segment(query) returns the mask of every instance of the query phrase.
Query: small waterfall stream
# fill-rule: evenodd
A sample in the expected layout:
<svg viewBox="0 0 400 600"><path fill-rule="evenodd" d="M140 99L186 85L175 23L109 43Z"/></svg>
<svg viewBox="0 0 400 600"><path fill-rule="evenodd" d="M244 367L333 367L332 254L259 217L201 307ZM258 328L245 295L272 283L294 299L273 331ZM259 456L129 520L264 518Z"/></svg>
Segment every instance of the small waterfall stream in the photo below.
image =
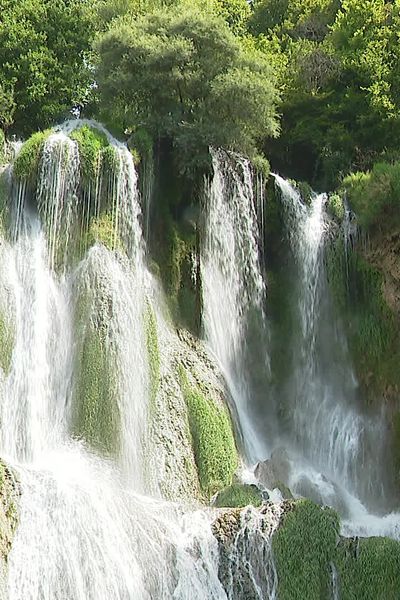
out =
<svg viewBox="0 0 400 600"><path fill-rule="evenodd" d="M267 331L264 313L265 290L260 263L258 242L259 238L255 205L253 178L249 161L235 155L228 154L221 150L211 150L214 175L211 180L206 181L205 203L206 217L205 237L202 248L201 265L204 311L203 319L206 339L217 358L226 377L238 419L238 428L242 435L245 454L250 462L263 458L266 451L262 436L257 434L258 424L252 413L252 390L246 365L247 341L249 337L250 322L258 328L258 335L264 355L260 357L265 370L268 370L268 356L266 347Z"/></svg>

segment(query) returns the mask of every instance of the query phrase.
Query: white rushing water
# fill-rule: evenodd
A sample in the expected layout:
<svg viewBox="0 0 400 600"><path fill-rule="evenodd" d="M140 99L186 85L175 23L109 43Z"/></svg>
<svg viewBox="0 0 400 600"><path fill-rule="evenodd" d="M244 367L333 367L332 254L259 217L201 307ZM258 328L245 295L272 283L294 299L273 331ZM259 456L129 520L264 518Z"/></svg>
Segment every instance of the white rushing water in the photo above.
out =
<svg viewBox="0 0 400 600"><path fill-rule="evenodd" d="M99 182L92 194L79 196L79 157L76 146L63 131L52 135L45 144L35 193L41 217L30 208L32 192L25 183L15 184L12 202L16 207L12 240L1 244L0 309L15 342L10 364L1 381L1 410L0 451L18 473L21 491L19 523L10 555L6 597L10 600L70 600L223 599L227 596L218 577L218 544L211 530L212 512L189 511L150 496L154 487L146 470L146 437L149 408L149 379L143 327L143 309L147 282L135 170L130 153L116 143L118 161L114 178L107 182L114 233L127 247L127 256L96 244L77 261L72 247L77 227L87 226L81 222L97 216ZM110 367L110 393L105 404L97 405L91 396L92 387L79 387L86 375L83 346L93 340L102 347L100 368L96 363L90 386L105 378L103 370Z"/></svg>
<svg viewBox="0 0 400 600"><path fill-rule="evenodd" d="M222 150L211 150L214 176L206 181L205 202L206 224L201 253L201 266L204 313L203 318L206 339L223 369L233 401L243 439L245 454L250 462L263 458L266 452L262 436L257 433L257 422L252 417L252 406L251 389L245 362L249 323L251 319L258 319L260 339L265 342L267 331L265 325L263 309L265 290L259 258L259 237L255 207L253 175L249 161L237 155L229 154ZM263 364L268 365L268 356L264 345Z"/></svg>
<svg viewBox="0 0 400 600"><path fill-rule="evenodd" d="M399 518L396 514L381 518L371 515L358 498L368 505L371 499L384 506L383 474L385 470L384 444L385 428L383 419L363 414L357 402L357 383L350 364L345 337L340 324L335 319L327 285L324 260L324 246L328 229L324 206L327 197L323 194L313 194L309 206L303 201L298 191L287 181L276 175L275 180L280 191L287 233L297 272L295 287L295 309L300 328L292 337L293 366L285 384L285 396L289 399L284 435L279 441L291 449L293 464L289 482L291 489L305 495L311 492L312 498L336 507L345 519L344 531L349 534L400 536Z"/></svg>

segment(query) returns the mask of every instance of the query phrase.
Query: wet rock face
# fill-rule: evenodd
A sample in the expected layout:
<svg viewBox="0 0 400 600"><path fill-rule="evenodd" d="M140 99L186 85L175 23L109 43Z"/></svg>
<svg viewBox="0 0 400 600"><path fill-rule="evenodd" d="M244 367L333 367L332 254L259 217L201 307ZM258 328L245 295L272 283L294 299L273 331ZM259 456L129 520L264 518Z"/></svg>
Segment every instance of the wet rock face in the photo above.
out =
<svg viewBox="0 0 400 600"><path fill-rule="evenodd" d="M266 502L259 508L248 507L244 509L224 509L220 511L212 527L213 533L218 542L219 552L219 578L229 598L233 600L257 600L261 597L266 598L272 597L277 588L277 576L272 556L271 539L283 516L292 507L292 503L288 502L277 504Z"/></svg>
<svg viewBox="0 0 400 600"><path fill-rule="evenodd" d="M260 484L269 490L272 490L278 488L281 492L283 498L288 500L294 498L289 488L289 482L291 471L291 462L288 454L285 448L277 448L271 453L271 458L258 463L255 469L254 473Z"/></svg>
<svg viewBox="0 0 400 600"><path fill-rule="evenodd" d="M14 473L8 467L4 462L0 460L0 597L3 598L7 569L7 562L18 521L18 502L20 494L19 484Z"/></svg>

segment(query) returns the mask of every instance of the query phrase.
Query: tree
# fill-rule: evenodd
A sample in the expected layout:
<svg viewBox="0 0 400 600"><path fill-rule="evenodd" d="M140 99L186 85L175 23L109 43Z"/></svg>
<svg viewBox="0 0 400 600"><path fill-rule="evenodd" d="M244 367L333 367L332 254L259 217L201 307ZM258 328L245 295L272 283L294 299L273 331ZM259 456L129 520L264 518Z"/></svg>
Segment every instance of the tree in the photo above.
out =
<svg viewBox="0 0 400 600"><path fill-rule="evenodd" d="M14 118L18 132L27 133L52 124L55 119L65 116L72 107L85 101L93 75L89 67L91 46L93 35L93 3L88 0L0 0L0 85L8 94L12 93L15 106Z"/></svg>
<svg viewBox="0 0 400 600"><path fill-rule="evenodd" d="M166 137L172 140L183 168L188 169L191 156L196 166L202 164L208 155L207 149L209 145L221 146L254 154L258 138L276 134L278 128L275 108L277 97L273 72L263 54L254 47L241 45L222 18L216 17L214 11L190 7L186 2L162 10L157 10L138 18L116 20L109 31L102 36L97 45L99 60L97 75L101 103L111 118L125 128L133 130L139 126L148 131L154 139Z"/></svg>

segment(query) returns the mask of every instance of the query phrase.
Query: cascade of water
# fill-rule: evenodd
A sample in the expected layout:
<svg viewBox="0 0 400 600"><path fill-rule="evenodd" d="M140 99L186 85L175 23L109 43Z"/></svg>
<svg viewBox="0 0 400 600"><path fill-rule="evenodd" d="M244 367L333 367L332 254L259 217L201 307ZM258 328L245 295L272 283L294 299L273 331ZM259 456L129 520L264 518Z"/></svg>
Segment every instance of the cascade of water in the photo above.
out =
<svg viewBox="0 0 400 600"><path fill-rule="evenodd" d="M251 598L255 600L276 600L278 582L277 575L272 555L272 546L271 539L280 521L281 515L281 506L271 504L265 506L261 511L248 507L238 518L237 530L229 545L225 543L221 552L220 565L220 577L223 581L229 600L241 600L245 598Z"/></svg>
<svg viewBox="0 0 400 600"><path fill-rule="evenodd" d="M276 182L280 191L288 236L297 271L295 312L300 324L299 331L292 336L293 367L285 385L284 395L288 403L286 422L286 434L296 453L351 492L362 497L365 502L374 497L382 497L383 490L380 486L383 458L379 449L384 430L382 421L362 415L358 409L356 397L357 386L346 351L346 341L340 326L332 317L333 312L330 304L324 265L324 240L327 227L323 208L326 198L323 194L313 196L309 206L303 202L298 191L288 182L275 175ZM326 494L330 492L324 481L318 490L329 504ZM299 474L291 482L296 490Z"/></svg>
<svg viewBox="0 0 400 600"><path fill-rule="evenodd" d="M263 308L265 292L259 258L257 219L255 209L253 177L249 161L235 155L228 154L221 150L211 150L214 175L211 180L206 181L205 203L206 207L206 227L201 252L201 266L204 312L203 316L205 335L225 374L235 406L247 458L252 461L265 457L265 450L262 436L257 433L257 426L251 415L251 390L245 365L247 340L250 321L258 322L258 337L266 336L266 331ZM266 351L264 347L264 367L268 361Z"/></svg>
<svg viewBox="0 0 400 600"><path fill-rule="evenodd" d="M226 600L226 594L218 576L218 545L211 529L212 512L186 512L177 506L139 494L151 493L152 487L146 476L146 436L149 389L143 326L142 322L147 274L145 267L136 176L130 154L116 142L118 161L111 185L111 210L115 230L123 241L127 256L95 244L77 266L71 267L65 257L70 250L75 221L88 214L76 199L79 192L77 146L62 132L48 138L41 161L35 195L45 224L27 204L26 184L14 185L17 216L13 242L1 244L0 317L9 324L13 345L8 371L4 366L0 383L1 403L0 450L18 472L21 488L19 525L9 559L8 600L82 600L211 599ZM103 396L98 410L90 395L109 374L111 411L104 413ZM107 420L115 416L119 441L115 454L102 446L107 436ZM79 379L92 375L91 383L79 387ZM56 268L60 254L64 254L61 273ZM10 307L9 320L2 314L4 306ZM98 423L103 436L95 437Z"/></svg>

